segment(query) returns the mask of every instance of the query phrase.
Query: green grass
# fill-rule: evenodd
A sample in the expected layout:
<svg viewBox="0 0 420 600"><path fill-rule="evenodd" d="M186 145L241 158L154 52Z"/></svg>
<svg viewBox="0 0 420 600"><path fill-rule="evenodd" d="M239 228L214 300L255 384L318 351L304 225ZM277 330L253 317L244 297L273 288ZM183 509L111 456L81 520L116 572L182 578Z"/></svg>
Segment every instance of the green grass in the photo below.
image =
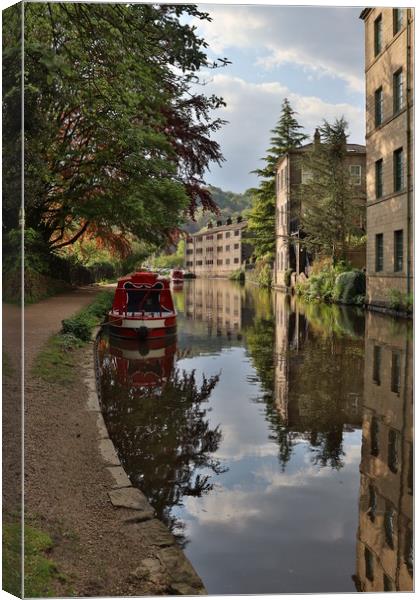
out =
<svg viewBox="0 0 420 600"><path fill-rule="evenodd" d="M76 350L90 340L93 328L100 323L112 304L113 292L103 291L97 295L94 301L71 318L63 320L63 327L61 332L51 337L36 358L32 371L33 375L37 376L50 383L56 383L67 386L73 383L78 378Z"/></svg>
<svg viewBox="0 0 420 600"><path fill-rule="evenodd" d="M24 587L25 597L50 597L55 595L55 582L65 583L68 579L59 572L54 562L45 555L54 545L49 535L34 527L25 524L24 533ZM21 575L22 571L21 558L21 522L3 524L3 589L14 595L21 597Z"/></svg>

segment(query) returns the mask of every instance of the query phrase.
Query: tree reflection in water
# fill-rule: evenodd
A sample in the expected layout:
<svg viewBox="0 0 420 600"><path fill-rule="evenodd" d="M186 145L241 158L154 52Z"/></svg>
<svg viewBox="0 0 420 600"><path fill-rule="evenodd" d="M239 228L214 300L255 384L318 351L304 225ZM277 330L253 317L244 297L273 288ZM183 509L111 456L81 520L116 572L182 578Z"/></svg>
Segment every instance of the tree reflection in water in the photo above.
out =
<svg viewBox="0 0 420 600"><path fill-rule="evenodd" d="M327 467L337 470L344 466L343 431L361 426L361 401L363 393L363 330L358 323L360 315L336 306L295 306L293 311L290 305L290 299L282 294L274 294L275 312L269 303L265 303L265 314L257 316L252 324L246 328L245 337L249 354L256 370L263 392L257 401L265 404L266 417L272 433L270 439L277 443L279 451L279 461L284 471L293 454L294 446L300 441L309 442L313 463L321 467Z"/></svg>
<svg viewBox="0 0 420 600"><path fill-rule="evenodd" d="M182 533L183 525L173 513L174 507L181 506L185 496L200 497L213 489L212 476L225 472L221 463L212 456L218 449L222 436L220 426L212 428L207 417L208 408L204 407L219 380L219 375L207 378L203 376L201 383L197 382L195 371L188 372L174 368L174 346L172 356L170 352L171 367L168 371L168 348L165 358L156 359L157 351L133 359L132 351L129 359L118 356L106 342L99 351L100 393L103 414L109 433L125 469L134 485L142 489L159 516L175 534L181 544L185 545L187 541ZM157 372L161 366L161 376L151 385L142 383L139 372ZM162 370L166 363L166 374Z"/></svg>

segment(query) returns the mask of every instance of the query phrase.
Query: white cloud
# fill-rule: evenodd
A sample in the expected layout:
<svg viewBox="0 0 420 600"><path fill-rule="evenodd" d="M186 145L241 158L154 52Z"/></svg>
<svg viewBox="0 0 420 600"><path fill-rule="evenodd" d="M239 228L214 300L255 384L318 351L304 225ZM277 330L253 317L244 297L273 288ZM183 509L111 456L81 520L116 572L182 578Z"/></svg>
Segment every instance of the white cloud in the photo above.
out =
<svg viewBox="0 0 420 600"><path fill-rule="evenodd" d="M224 53L229 54L229 49L259 49L256 64L268 69L285 63L299 65L322 76L327 75L344 80L351 92L364 92L363 57L363 25L357 18L357 9L341 7L336 8L318 7L273 7L213 6L207 7L213 20L212 22L201 21L198 28L209 44L211 50L218 54Z"/></svg>
<svg viewBox="0 0 420 600"><path fill-rule="evenodd" d="M215 136L220 145L227 162L223 165L223 171L218 173L216 169L212 168L212 176L217 178L225 189L241 191L256 183L256 178L248 173L262 165L258 160L264 156L269 145L270 133L279 118L283 99L287 96L297 114L298 121L303 125L306 132L311 136L316 128L324 119L331 121L344 115L349 123L349 141L364 143L364 110L346 102L334 103L327 102L316 96L305 96L292 91L279 82L250 83L239 77L234 77L220 73L214 76L207 84L206 93L214 93L224 98L227 104L227 108L219 111L221 117L229 121Z"/></svg>

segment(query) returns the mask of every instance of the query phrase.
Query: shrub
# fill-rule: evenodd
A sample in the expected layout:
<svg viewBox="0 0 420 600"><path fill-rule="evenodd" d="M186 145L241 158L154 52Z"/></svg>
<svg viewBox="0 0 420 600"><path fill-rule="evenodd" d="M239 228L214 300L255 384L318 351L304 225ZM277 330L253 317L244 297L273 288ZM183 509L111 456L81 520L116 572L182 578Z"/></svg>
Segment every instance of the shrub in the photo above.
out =
<svg viewBox="0 0 420 600"><path fill-rule="evenodd" d="M284 274L284 283L286 287L290 287L291 283L291 276L293 272L293 269L290 268L286 270Z"/></svg>
<svg viewBox="0 0 420 600"><path fill-rule="evenodd" d="M244 282L245 280L245 271L241 269L239 269L235 271L230 275L229 279L235 281Z"/></svg>
<svg viewBox="0 0 420 600"><path fill-rule="evenodd" d="M389 300L389 305L391 309L399 311L412 312L413 308L413 293L406 294L396 289L390 289L388 294Z"/></svg>
<svg viewBox="0 0 420 600"><path fill-rule="evenodd" d="M366 290L366 277L364 272L357 270L339 273L336 278L332 296L333 301L334 301L346 304L361 304L363 303Z"/></svg>
<svg viewBox="0 0 420 600"><path fill-rule="evenodd" d="M83 341L89 341L91 337L91 331L94 326L98 324L100 320L112 306L113 293L105 291L99 294L91 305L81 311L76 315L62 321L62 334L70 334Z"/></svg>

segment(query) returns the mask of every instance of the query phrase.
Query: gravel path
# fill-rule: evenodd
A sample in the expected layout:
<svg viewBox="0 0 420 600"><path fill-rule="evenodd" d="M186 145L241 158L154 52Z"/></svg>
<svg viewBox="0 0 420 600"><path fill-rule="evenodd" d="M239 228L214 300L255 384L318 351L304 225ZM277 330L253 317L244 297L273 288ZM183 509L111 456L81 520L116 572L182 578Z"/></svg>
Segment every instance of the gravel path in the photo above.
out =
<svg viewBox="0 0 420 600"><path fill-rule="evenodd" d="M98 288L85 288L48 299L28 307L25 312L25 448L25 518L50 534L54 541L51 557L68 580L57 584L56 595L68 594L70 586L73 595L85 596L154 595L168 592L161 577L147 578L139 567L144 560L153 560L157 552L139 524L133 523L132 511L113 508L108 493L114 481L104 466L97 444L98 432L94 415L85 411L88 389L84 380L83 364L92 365L92 344L80 350L80 378L72 388L47 383L31 374L31 367L35 357L49 337L60 330L61 321L91 302ZM19 371L19 345L16 333L19 329L19 308L9 305L3 305L3 342L15 370ZM19 412L17 408L5 428L8 447L18 446L19 438L16 434ZM9 413L19 395L18 378L8 377L9 393L14 380L17 391L8 394L9 400L5 408ZM18 480L19 461L6 465L8 474ZM15 486L14 492L9 495L9 507L13 505L19 486Z"/></svg>

